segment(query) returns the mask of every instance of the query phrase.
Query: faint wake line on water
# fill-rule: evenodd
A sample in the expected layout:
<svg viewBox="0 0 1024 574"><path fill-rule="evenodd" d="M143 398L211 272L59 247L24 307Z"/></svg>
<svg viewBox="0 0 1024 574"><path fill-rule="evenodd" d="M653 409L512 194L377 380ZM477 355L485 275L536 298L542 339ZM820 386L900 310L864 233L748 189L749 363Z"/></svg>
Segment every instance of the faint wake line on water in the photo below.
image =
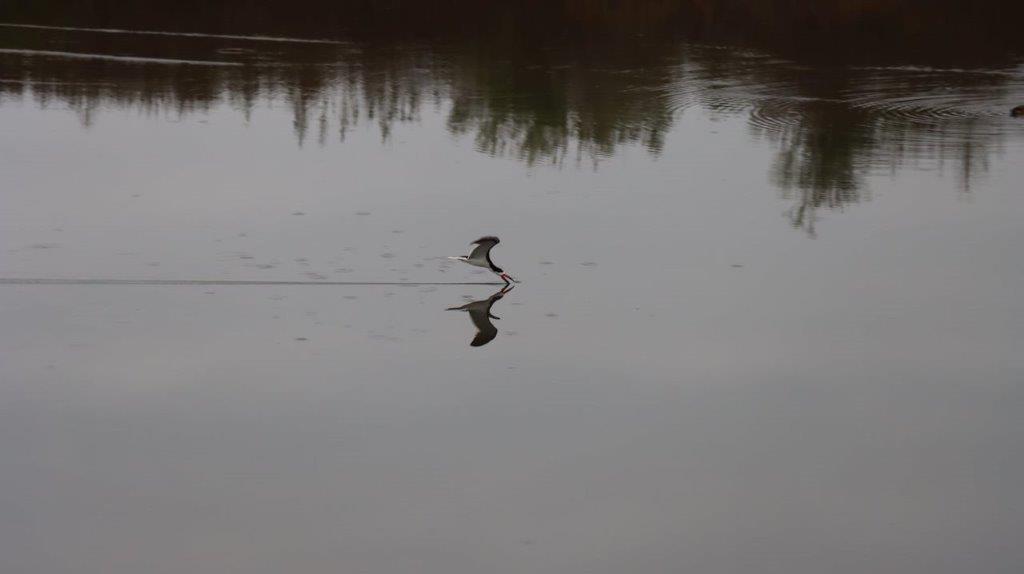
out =
<svg viewBox="0 0 1024 574"><path fill-rule="evenodd" d="M343 45L347 43L342 41L321 39L308 39L272 36L258 36L215 34L144 30L138 30L106 28L70 27L43 25L8 23L0 23L0 27L19 28L64 31L90 32L97 33L166 36L239 40L269 42Z"/></svg>
<svg viewBox="0 0 1024 574"><path fill-rule="evenodd" d="M0 54L18 54L30 56L57 57L62 58L118 61L136 63L150 63L180 65L230 66L242 66L242 63L236 62L201 60L185 60L162 58L127 56L118 56L102 54L56 51L8 48L0 48Z"/></svg>
<svg viewBox="0 0 1024 574"><path fill-rule="evenodd" d="M74 279L34 278L0 278L0 285L144 285L167 286L429 286L452 285L502 285L502 282L370 282L348 281L262 281L228 280L119 279L94 279L80 278Z"/></svg>
<svg viewBox="0 0 1024 574"><path fill-rule="evenodd" d="M107 82L64 82L56 81L28 80L16 79L0 78L0 83L17 84L32 86L52 85L55 86L77 86L100 87L117 87L118 84Z"/></svg>
<svg viewBox="0 0 1024 574"><path fill-rule="evenodd" d="M884 71L921 73L939 75L946 74L965 74L990 75L1016 77L1021 76L1021 68L985 69L955 68L947 68L937 67L905 65L907 66L853 66L849 69L856 70Z"/></svg>

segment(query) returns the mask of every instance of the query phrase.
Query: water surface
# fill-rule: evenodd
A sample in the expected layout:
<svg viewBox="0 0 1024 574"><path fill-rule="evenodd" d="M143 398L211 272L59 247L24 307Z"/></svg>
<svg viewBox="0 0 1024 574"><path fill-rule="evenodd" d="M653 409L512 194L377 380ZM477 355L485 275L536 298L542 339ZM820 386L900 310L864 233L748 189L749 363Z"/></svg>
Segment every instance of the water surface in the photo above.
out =
<svg viewBox="0 0 1024 574"><path fill-rule="evenodd" d="M1024 67L1012 53L979 61L820 61L764 48L658 37L614 44L375 41L296 30L219 30L17 20L0 26L0 477L0 570L7 572L681 572L1016 572L1022 562L1024 405L1023 196L1024 124L1007 113L1024 100ZM444 259L469 252L469 241L490 233L502 237L493 259L524 283L503 294L488 272Z"/></svg>

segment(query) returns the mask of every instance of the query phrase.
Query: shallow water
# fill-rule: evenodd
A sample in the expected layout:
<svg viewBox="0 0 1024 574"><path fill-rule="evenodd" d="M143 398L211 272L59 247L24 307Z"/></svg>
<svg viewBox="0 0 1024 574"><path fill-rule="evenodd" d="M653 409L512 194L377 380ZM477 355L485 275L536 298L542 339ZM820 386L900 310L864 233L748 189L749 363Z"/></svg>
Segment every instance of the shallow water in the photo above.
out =
<svg viewBox="0 0 1024 574"><path fill-rule="evenodd" d="M1024 380L1023 123L1007 113L1024 99L1024 67L1015 59L968 67L807 63L756 50L676 41L641 43L628 51L589 51L562 44L509 51L466 43L378 45L324 38L266 38L264 34L162 34L1 25L0 30L0 477L0 570L7 572L722 572L1016 572L1021 562ZM493 301L493 338L471 348L479 329L460 307L495 295L494 275L448 260L488 233L502 237L493 259L523 282Z"/></svg>

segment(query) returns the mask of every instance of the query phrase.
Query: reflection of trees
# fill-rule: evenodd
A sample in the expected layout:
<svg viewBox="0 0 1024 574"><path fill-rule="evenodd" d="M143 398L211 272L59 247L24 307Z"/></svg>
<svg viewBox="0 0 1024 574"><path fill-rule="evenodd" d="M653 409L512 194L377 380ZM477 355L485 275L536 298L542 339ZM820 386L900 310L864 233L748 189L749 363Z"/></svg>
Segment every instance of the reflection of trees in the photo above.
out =
<svg viewBox="0 0 1024 574"><path fill-rule="evenodd" d="M163 44L188 43L192 40L138 37L119 40L118 54L224 62L231 66L184 66L155 63L65 59L57 57L0 54L4 72L0 93L22 96L30 94L41 107L55 100L77 112L86 126L94 120L97 110L107 107L136 110L142 113L182 115L206 111L223 102L243 112L247 122L258 102L287 102L292 110L294 134L301 145L313 129L322 145L334 132L342 139L350 128L361 123L374 123L386 141L395 124L417 120L424 102L448 107L447 127L454 134L472 134L479 150L494 155L509 155L531 162L560 162L573 146L580 156L598 157L612 155L617 145L637 142L657 154L673 118L662 95L671 75L663 65L653 74L638 67L651 58L664 57L664 52L614 53L586 62L564 50L493 50L483 55L464 45L443 50L306 46L274 46L273 61L260 60L250 47L227 41L193 50L165 50ZM80 53L106 54L106 36L78 32L74 50ZM29 46L54 32L19 31Z"/></svg>
<svg viewBox="0 0 1024 574"><path fill-rule="evenodd" d="M616 146L625 143L639 143L654 154L660 152L665 134L672 122L672 113L658 92L669 81L664 71L652 74L639 72L635 62L611 57L596 65L584 63L567 55L546 53L515 60L497 58L461 63L472 73L455 75L451 87L451 108L446 125L455 134L473 132L477 149L493 155L510 154L530 163L541 161L561 162L574 144L578 156L600 157L613 154Z"/></svg>
<svg viewBox="0 0 1024 574"><path fill-rule="evenodd" d="M869 190L863 179L869 174L894 173L907 162L932 162L945 169L951 163L958 172L961 190L969 192L973 178L987 171L991 154L999 148L999 141L979 125L983 123L976 119L954 120L944 127L896 119L872 117L864 111L853 111L840 107L830 112L807 110L792 125L766 136L780 148L771 172L772 181L782 190L783 197L794 202L787 214L792 225L814 236L817 210L841 210L844 206L862 201Z"/></svg>
<svg viewBox="0 0 1024 574"><path fill-rule="evenodd" d="M859 201L862 175L859 165L872 150L871 136L861 126L862 114L853 113L845 109L816 109L811 105L792 125L785 126L771 137L776 140L780 150L772 171L772 179L783 191L784 197L795 200L795 204L788 213L792 225L806 230L811 235L815 234L815 211L820 208L838 209L849 203Z"/></svg>
<svg viewBox="0 0 1024 574"><path fill-rule="evenodd" d="M441 28L421 35L426 21L497 18L469 1L445 0L439 3L363 3L340 0L331 8L318 0L295 0L295 6L316 6L316 11L255 9L249 2L221 1L219 10L199 9L210 2L148 3L145 14L128 9L100 10L101 0L45 12L46 0L0 6L1 19L23 21L49 14L53 22L92 26L122 26L138 17L137 27L236 33L247 31L312 38L340 38L336 29L347 27L357 40L321 44L257 43L242 40L49 32L0 27L0 46L184 60L218 60L234 66L191 66L66 59L0 53L0 99L32 97L39 106L68 106L89 126L105 108L131 109L146 114L181 116L228 104L249 119L261 103L288 103L298 144L342 139L357 125L373 125L386 141L397 124L418 120L424 105L443 111L449 132L472 139L480 152L514 157L531 164L610 156L622 145L638 145L657 155L679 111L693 105L718 118L747 114L751 132L778 147L770 178L794 204L788 213L792 224L813 234L818 209L839 209L863 199L868 175L883 169L896 171L907 161L957 166L966 191L1003 135L985 110L962 98L943 109L940 90L990 101L1005 93L1008 76L897 71L876 73L826 65L801 66L745 51L696 47L665 35L666 28L680 27L696 38L716 40L746 35L755 15L765 26L750 38L781 42L780 51L814 42L813 30L824 21L848 36L879 3L833 0L815 12L806 33L786 27L807 15L795 3L706 0L608 3L585 0L505 3L497 25L468 31ZM873 29L885 33L906 28L908 38L921 33L907 18L914 0L893 0ZM934 65L949 63L947 45L935 61L920 57L921 45L904 54L890 46L884 58ZM994 42L960 43L957 58L992 61L988 53L975 53ZM958 27L951 37L988 36L995 28ZM894 93L907 101L920 94L922 103L889 108ZM933 19L952 5L941 0L923 17ZM394 41L415 36L417 45ZM352 21L366 22L354 31Z"/></svg>
<svg viewBox="0 0 1024 574"><path fill-rule="evenodd" d="M816 232L816 217L818 208L840 209L861 199L864 173L871 164L878 142L868 113L852 108L840 98L850 89L848 74L844 71L837 74L824 70L815 76L791 66L762 66L750 67L747 83L756 86L768 86L752 104L749 123L752 132L775 143L779 150L771 172L771 179L794 204L787 213L792 226L806 230L812 237Z"/></svg>
<svg viewBox="0 0 1024 574"><path fill-rule="evenodd" d="M880 72L822 68L809 75L805 69L784 66L780 69L759 67L745 81L754 86L768 86L770 95L758 94L752 103L749 124L753 133L774 143L779 150L771 172L771 179L794 204L787 213L792 225L814 235L818 209L836 210L862 200L868 191L864 179L870 174L895 172L906 163L932 162L941 166L952 162L960 170L961 188L968 192L972 178L987 169L989 155L1000 145L1002 117L991 113L990 101L1001 97L1006 79L996 74L944 73L938 71L916 74L889 70ZM958 105L947 108L934 92L937 88L941 95L953 93ZM972 109L968 87L981 92L983 100L976 109Z"/></svg>

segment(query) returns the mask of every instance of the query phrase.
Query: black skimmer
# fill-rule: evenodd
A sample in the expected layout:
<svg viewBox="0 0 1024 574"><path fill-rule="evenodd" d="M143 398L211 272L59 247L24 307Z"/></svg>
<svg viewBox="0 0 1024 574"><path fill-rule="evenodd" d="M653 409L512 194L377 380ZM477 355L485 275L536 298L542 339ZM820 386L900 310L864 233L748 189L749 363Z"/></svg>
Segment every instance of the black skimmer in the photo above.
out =
<svg viewBox="0 0 1024 574"><path fill-rule="evenodd" d="M485 236L471 243L477 245L473 250L469 256L450 256L449 259L461 261L475 266L487 268L497 275L505 282L506 286L513 282L517 283L519 282L494 264L489 255L492 248L500 242L499 238L495 236Z"/></svg>
<svg viewBox="0 0 1024 574"><path fill-rule="evenodd" d="M497 336L498 330L492 323L491 319L501 319L490 313L492 306L514 287L507 285L486 299L471 302L461 306L447 308L450 310L467 311L474 325L478 331L470 344L474 347L482 346L490 342Z"/></svg>

